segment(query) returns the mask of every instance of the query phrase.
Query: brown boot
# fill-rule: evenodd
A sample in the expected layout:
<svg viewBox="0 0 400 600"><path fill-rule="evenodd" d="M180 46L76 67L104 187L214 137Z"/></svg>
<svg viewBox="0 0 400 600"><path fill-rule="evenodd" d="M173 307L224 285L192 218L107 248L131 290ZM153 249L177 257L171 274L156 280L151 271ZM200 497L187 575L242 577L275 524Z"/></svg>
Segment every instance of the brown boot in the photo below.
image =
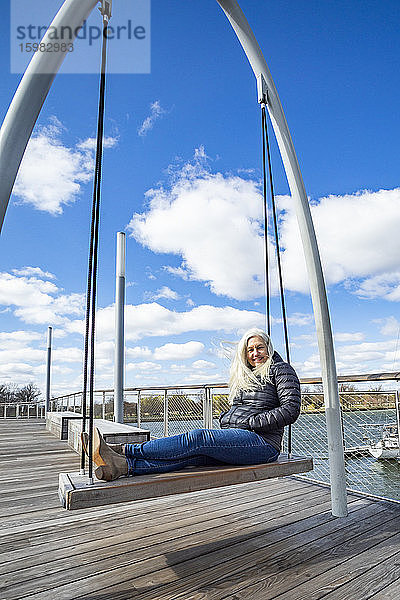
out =
<svg viewBox="0 0 400 600"><path fill-rule="evenodd" d="M94 427L93 438L93 462L98 467L95 471L96 477L101 480L110 481L114 480L124 475L128 475L128 464L126 458L115 452L107 445L100 433L99 429Z"/></svg>
<svg viewBox="0 0 400 600"><path fill-rule="evenodd" d="M81 440L82 446L86 455L89 456L89 437L88 433L82 431L81 436ZM108 447L118 454L125 456L125 444L111 444L107 443Z"/></svg>

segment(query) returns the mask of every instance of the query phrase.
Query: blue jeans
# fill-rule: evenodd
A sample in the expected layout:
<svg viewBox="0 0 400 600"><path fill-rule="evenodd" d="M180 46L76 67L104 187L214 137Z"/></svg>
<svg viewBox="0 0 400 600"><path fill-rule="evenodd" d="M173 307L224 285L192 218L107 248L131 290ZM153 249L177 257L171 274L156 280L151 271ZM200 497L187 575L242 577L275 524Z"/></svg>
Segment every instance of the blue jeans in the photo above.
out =
<svg viewBox="0 0 400 600"><path fill-rule="evenodd" d="M206 466L222 464L240 465L259 464L275 461L279 455L279 451L254 432L242 429L228 428L230 429L196 429L186 433L153 440L139 444L125 444L125 454L130 475L140 475L154 473L161 473L179 470L189 466Z"/></svg>

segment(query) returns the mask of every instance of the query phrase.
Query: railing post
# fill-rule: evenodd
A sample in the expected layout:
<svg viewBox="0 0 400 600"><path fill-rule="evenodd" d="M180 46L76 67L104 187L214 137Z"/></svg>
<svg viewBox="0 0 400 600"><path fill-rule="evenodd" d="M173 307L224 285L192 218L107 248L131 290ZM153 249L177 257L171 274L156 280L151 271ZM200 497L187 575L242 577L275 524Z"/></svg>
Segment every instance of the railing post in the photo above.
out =
<svg viewBox="0 0 400 600"><path fill-rule="evenodd" d="M399 450L400 448L400 407L399 392L400 391L396 390L395 402L396 410L396 414L397 428L399 444Z"/></svg>
<svg viewBox="0 0 400 600"><path fill-rule="evenodd" d="M204 388L203 392L203 400L202 404L203 412L203 426L204 428L208 428L208 397L207 388Z"/></svg>
<svg viewBox="0 0 400 600"><path fill-rule="evenodd" d="M204 427L209 429L213 429L213 424L212 401L212 393L210 388L204 387L203 415Z"/></svg>
<svg viewBox="0 0 400 600"><path fill-rule="evenodd" d="M342 436L343 450L345 450L345 435L344 424L343 409L342 405L340 401L340 396L339 394L340 412L340 416L341 428Z"/></svg>
<svg viewBox="0 0 400 600"><path fill-rule="evenodd" d="M140 428L141 426L141 392L142 391L138 390L137 401L137 427Z"/></svg>
<svg viewBox="0 0 400 600"><path fill-rule="evenodd" d="M168 435L168 399L167 390L164 390L164 437L167 437Z"/></svg>

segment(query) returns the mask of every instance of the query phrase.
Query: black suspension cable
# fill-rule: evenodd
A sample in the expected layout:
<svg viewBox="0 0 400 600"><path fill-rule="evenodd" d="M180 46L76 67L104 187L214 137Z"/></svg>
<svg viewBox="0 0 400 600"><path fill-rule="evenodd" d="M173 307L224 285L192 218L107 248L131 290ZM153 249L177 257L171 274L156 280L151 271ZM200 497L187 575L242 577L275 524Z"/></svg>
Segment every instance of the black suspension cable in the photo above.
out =
<svg viewBox="0 0 400 600"><path fill-rule="evenodd" d="M271 336L270 302L269 275L268 239L268 215L267 192L266 156L266 141L265 137L266 127L266 118L265 105L262 103L262 137L263 155L262 159L263 167L263 203L264 225L264 253L265 259L264 263L265 269L265 291L266 313L267 334Z"/></svg>
<svg viewBox="0 0 400 600"><path fill-rule="evenodd" d="M276 205L274 191L272 170L268 132L268 128L267 119L265 119L265 131L267 152L269 175L271 202L273 216L274 230L274 236L276 248L279 282L281 305L284 333L286 356L287 361L290 365L290 354L288 334L286 310L285 302L284 289L279 241L278 228L276 212Z"/></svg>
<svg viewBox="0 0 400 600"><path fill-rule="evenodd" d="M83 415L83 423L82 430L85 431L87 406L87 389L89 348L90 346L89 397L89 425L88 432L89 444L88 448L89 460L89 469L88 476L91 481L93 477L93 463L92 458L93 440L94 396L95 345L95 321L97 278L98 248L100 212L102 160L104 124L106 69L107 32L108 18L103 18L103 37L100 82L98 113L96 153L92 208L91 230L88 269L88 277L86 311L85 343L84 350L83 393L82 409ZM85 456L82 449L81 469L84 469L85 461Z"/></svg>
<svg viewBox="0 0 400 600"><path fill-rule="evenodd" d="M286 360L290 365L290 353L288 333L286 307L285 302L283 278L282 272L280 248L279 242L278 227L276 212L276 206L274 190L269 141L267 116L263 105L262 109L264 117L263 122L265 130L264 134L267 153L271 203L274 227L274 235L276 250L278 270L279 284L283 325L284 333L286 356ZM291 425L288 426L288 454L290 458L292 450L292 432ZM265 151L263 147L263 155Z"/></svg>

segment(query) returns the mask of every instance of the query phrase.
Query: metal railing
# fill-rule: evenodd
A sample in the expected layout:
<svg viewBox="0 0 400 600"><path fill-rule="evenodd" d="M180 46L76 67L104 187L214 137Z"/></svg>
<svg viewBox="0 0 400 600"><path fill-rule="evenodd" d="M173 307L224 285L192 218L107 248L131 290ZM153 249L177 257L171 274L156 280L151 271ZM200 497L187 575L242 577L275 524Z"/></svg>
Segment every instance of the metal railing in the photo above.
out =
<svg viewBox="0 0 400 600"><path fill-rule="evenodd" d="M346 391L339 393L341 409L342 433L347 484L347 490L400 502L400 438L399 415L399 391ZM313 455L314 462L314 471L301 476L307 479L319 482L329 483L329 463L323 393L302 393L302 412L292 431L294 453L298 448Z"/></svg>
<svg viewBox="0 0 400 600"><path fill-rule="evenodd" d="M218 415L228 407L228 388L226 384L201 385L174 387L128 388L124 389L124 422L145 428L150 430L152 437L161 437L187 431L199 427L211 428L218 426ZM107 389L94 391L94 417L113 420L114 412L114 390ZM82 393L78 392L50 399L50 411L70 411L80 413L82 406Z"/></svg>
<svg viewBox="0 0 400 600"><path fill-rule="evenodd" d="M349 490L400 502L400 440L399 391L368 391L354 390L339 392L342 418L342 431L345 457L347 484ZM129 388L124 391L124 422L150 430L152 437L161 437L191 430L198 427L219 428L218 415L229 407L227 384L190 386L143 388ZM324 400L323 393L302 390L302 413L292 428L292 452L297 455L312 455L314 459L314 471L301 476L313 481L329 484L329 463ZM113 390L96 390L94 412L96 418L113 419ZM82 402L82 393L75 393L51 400L51 410L71 410L80 413ZM392 456L377 458L370 453L382 443L382 436L385 428L391 428ZM288 447L285 435L284 450Z"/></svg>
<svg viewBox="0 0 400 600"><path fill-rule="evenodd" d="M22 402L24 403L0 403L0 418L5 419L15 418L17 419L26 418L45 419L45 408L44 404L36 403Z"/></svg>

